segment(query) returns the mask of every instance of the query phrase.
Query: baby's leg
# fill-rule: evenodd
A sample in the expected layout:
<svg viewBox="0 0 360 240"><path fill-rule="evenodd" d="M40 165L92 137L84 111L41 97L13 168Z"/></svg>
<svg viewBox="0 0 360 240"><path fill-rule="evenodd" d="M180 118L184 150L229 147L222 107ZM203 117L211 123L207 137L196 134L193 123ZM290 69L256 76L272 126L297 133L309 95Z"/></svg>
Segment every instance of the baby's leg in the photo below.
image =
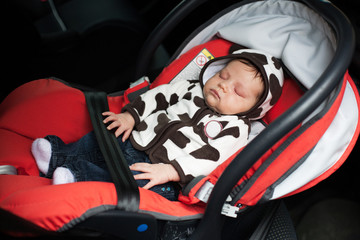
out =
<svg viewBox="0 0 360 240"><path fill-rule="evenodd" d="M59 184L63 184L75 182L75 178L71 171L68 169L63 167L60 167L56 168L53 174L53 184L55 185Z"/></svg>
<svg viewBox="0 0 360 240"><path fill-rule="evenodd" d="M45 138L41 138L37 139L33 142L31 150L41 173L42 173L48 178L53 178L53 184L60 184L69 183L77 181L111 181L111 178L107 170L107 167L100 150L95 136L93 132L91 132L75 142L66 144L57 136L50 135Z"/></svg>
<svg viewBox="0 0 360 240"><path fill-rule="evenodd" d="M87 134L77 141L71 143L65 144L59 137L50 135L45 138L51 143L52 150L47 177L53 179L53 184L58 184L83 181L111 181L104 159L97 143L96 137L92 131L91 133Z"/></svg>
<svg viewBox="0 0 360 240"><path fill-rule="evenodd" d="M48 172L50 160L52 152L51 145L49 141L43 138L37 138L33 143L31 149L31 151L34 157L38 167L40 171L41 172L46 175Z"/></svg>

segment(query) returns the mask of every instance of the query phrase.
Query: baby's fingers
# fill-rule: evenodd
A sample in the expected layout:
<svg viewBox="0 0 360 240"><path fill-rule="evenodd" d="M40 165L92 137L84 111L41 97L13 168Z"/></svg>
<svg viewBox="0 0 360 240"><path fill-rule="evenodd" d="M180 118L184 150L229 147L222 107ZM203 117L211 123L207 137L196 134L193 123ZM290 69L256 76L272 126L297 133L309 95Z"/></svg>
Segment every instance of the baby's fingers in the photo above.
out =
<svg viewBox="0 0 360 240"><path fill-rule="evenodd" d="M143 185L143 188L148 190L158 184L154 184L153 181L150 180L144 187Z"/></svg>
<svg viewBox="0 0 360 240"><path fill-rule="evenodd" d="M125 142L125 139L126 141L129 137L132 131L131 129L127 130L126 130L123 135L122 141ZM121 133L117 134L119 133L116 133L116 137L120 136L122 133L121 131Z"/></svg>
<svg viewBox="0 0 360 240"><path fill-rule="evenodd" d="M153 180L152 181L152 177L151 174L147 173L140 173L135 175L134 174L134 179L137 180L149 180L149 182L144 186L142 187L145 189L149 189L158 184Z"/></svg>
<svg viewBox="0 0 360 240"><path fill-rule="evenodd" d="M122 126L121 125L119 122L115 121L112 122L112 123L107 126L108 131L109 130L113 130L112 129Z"/></svg>
<svg viewBox="0 0 360 240"><path fill-rule="evenodd" d="M118 137L122 134L127 131L125 128L120 125L117 129L114 134L115 134L116 137ZM123 142L127 139L124 139L124 135L122 140Z"/></svg>
<svg viewBox="0 0 360 240"><path fill-rule="evenodd" d="M104 122L105 124L111 121L115 121L117 119L115 114L111 112L105 112L101 115L105 116L109 116L107 117L103 120L103 124Z"/></svg>
<svg viewBox="0 0 360 240"><path fill-rule="evenodd" d="M115 113L108 111L107 112L103 112L102 115L104 116L108 116L115 115Z"/></svg>
<svg viewBox="0 0 360 240"><path fill-rule="evenodd" d="M151 167L151 164L147 163L145 163L139 162L141 163L135 163L129 166L130 168L130 170L142 172L149 172L149 168Z"/></svg>

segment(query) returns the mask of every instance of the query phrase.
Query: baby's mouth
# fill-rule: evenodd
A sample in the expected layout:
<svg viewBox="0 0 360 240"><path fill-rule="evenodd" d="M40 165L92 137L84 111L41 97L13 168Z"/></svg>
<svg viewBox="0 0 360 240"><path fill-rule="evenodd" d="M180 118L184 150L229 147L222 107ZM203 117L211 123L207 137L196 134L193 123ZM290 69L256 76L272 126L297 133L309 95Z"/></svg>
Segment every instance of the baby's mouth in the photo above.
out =
<svg viewBox="0 0 360 240"><path fill-rule="evenodd" d="M220 95L219 94L216 90L212 89L210 91L212 94L213 95L218 99L220 99Z"/></svg>

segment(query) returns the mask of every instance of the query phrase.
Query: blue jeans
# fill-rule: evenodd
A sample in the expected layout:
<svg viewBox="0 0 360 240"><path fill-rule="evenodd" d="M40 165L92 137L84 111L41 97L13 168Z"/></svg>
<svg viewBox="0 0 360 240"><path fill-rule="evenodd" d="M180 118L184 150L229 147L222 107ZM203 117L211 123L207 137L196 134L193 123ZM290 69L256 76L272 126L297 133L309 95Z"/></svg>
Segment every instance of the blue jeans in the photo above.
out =
<svg viewBox="0 0 360 240"><path fill-rule="evenodd" d="M51 143L52 149L52 155L50 161L48 172L45 177L52 178L53 173L57 167L64 167L70 170L74 176L76 181L98 181L113 182L107 168L105 161L99 147L94 133L90 132L75 143L65 144L59 137L51 135L44 137ZM151 163L146 153L145 153L134 148L129 140L122 142L121 135L118 139L119 145L129 166L137 162L142 162ZM163 184L154 186L150 190L155 192L172 201L177 200L179 189L178 185L176 183L170 182ZM136 180L139 187L145 186L150 180ZM141 172L131 171L134 175Z"/></svg>

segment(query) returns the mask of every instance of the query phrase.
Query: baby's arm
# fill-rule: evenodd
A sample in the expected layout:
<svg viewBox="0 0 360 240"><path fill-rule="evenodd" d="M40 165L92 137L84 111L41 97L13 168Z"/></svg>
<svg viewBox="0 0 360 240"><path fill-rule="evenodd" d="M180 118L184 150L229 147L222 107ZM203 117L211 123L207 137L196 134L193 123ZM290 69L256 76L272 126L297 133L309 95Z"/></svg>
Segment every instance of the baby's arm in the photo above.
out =
<svg viewBox="0 0 360 240"><path fill-rule="evenodd" d="M144 179L146 179L151 180L142 188L146 189L149 189L154 186L157 185L173 181L174 182L179 182L180 180L179 174L171 164L164 164L160 163L156 164L142 163L136 163L132 165L131 164L130 169L134 171L137 171L144 172L133 176L137 180Z"/></svg>
<svg viewBox="0 0 360 240"><path fill-rule="evenodd" d="M115 136L117 137L123 134L122 142L123 141L125 141L130 135L134 127L135 123L135 121L131 114L127 112L116 114L112 112L105 112L101 114L104 116L109 116L105 118L103 122L105 123L112 122L107 128L109 130L113 130L111 129L118 128L115 132Z"/></svg>
<svg viewBox="0 0 360 240"><path fill-rule="evenodd" d="M149 189L154 186L160 184L166 183L172 181L176 182L180 181L180 177L174 167L170 164L156 164L140 163L136 163L130 166L131 170L143 172L134 176L136 180L141 179L148 179L151 181L144 186L145 189ZM130 135L135 125L135 121L131 114L127 112L116 114L112 112L105 112L101 114L104 116L109 116L104 119L103 123L113 122L106 128L109 130L116 128L115 135L117 137L124 133L123 136L122 141L125 141Z"/></svg>

